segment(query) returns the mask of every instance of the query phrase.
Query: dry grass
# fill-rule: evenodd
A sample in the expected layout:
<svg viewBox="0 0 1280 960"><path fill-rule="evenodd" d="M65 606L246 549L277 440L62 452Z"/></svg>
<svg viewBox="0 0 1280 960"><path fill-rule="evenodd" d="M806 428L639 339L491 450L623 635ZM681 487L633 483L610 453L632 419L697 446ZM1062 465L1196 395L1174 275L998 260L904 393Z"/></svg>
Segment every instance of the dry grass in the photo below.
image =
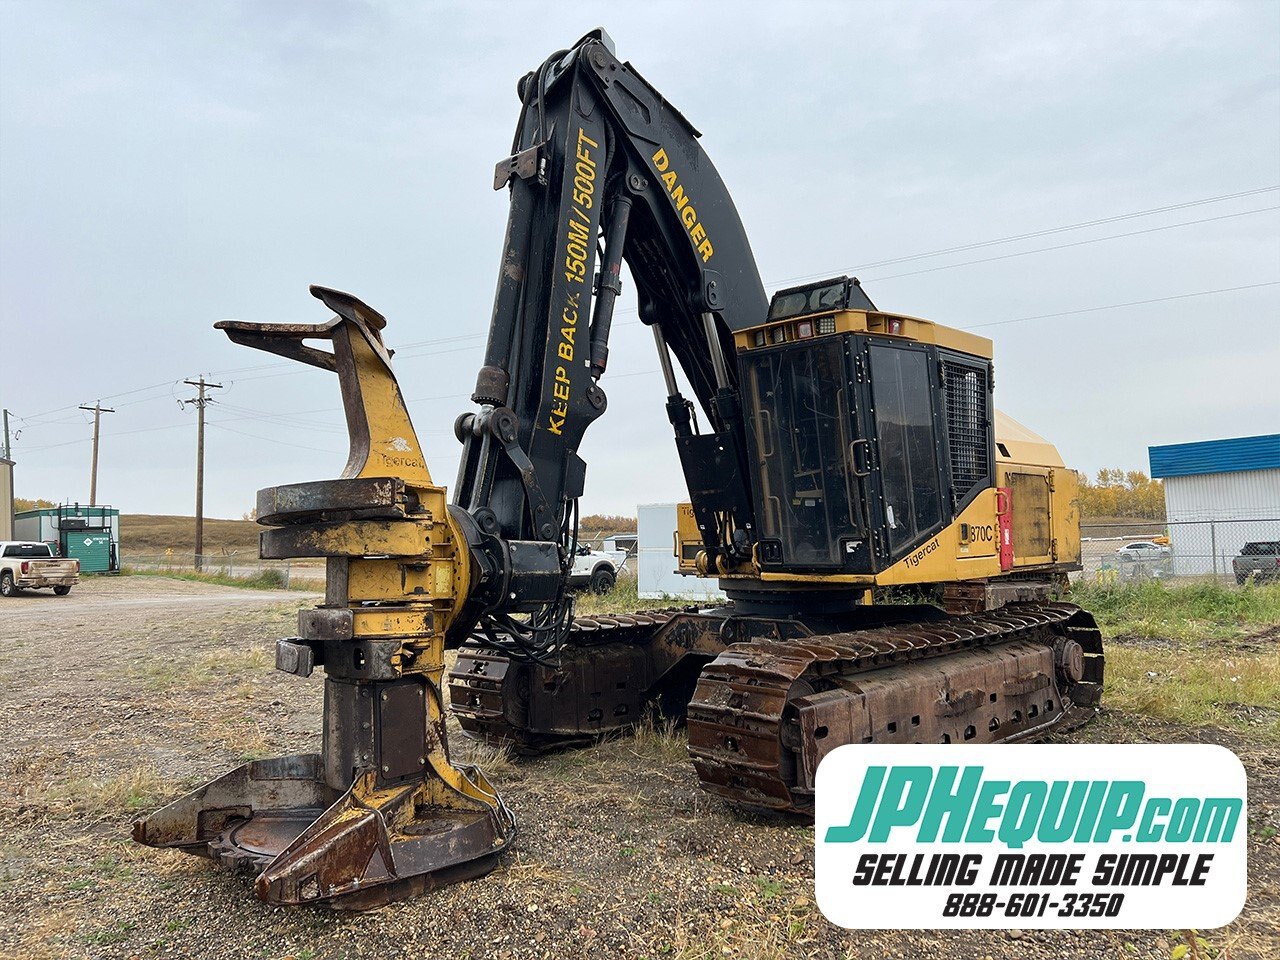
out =
<svg viewBox="0 0 1280 960"><path fill-rule="evenodd" d="M213 572L201 572L178 568L161 568L155 569L125 566L120 571L120 575L131 576L163 577L170 579L252 589L284 590L289 589L313 593L317 588L323 589L323 571L318 571L304 581L290 575L286 584L286 571L282 568L266 568L253 575L235 575ZM319 576L318 582L313 578Z"/></svg>
<svg viewBox="0 0 1280 960"><path fill-rule="evenodd" d="M1258 652L1213 649L1191 650L1112 644L1107 648L1104 702L1108 708L1143 714L1190 726L1217 726L1259 734L1271 740L1280 740L1280 649Z"/></svg>
<svg viewBox="0 0 1280 960"><path fill-rule="evenodd" d="M629 741L620 741L620 745L624 745L638 758L657 764L680 763L688 761L688 740L683 729L677 727L673 721L665 719L660 720L651 716L635 728Z"/></svg>
<svg viewBox="0 0 1280 960"><path fill-rule="evenodd" d="M450 729L449 734L450 758L456 763L477 765L491 781L497 778L510 778L517 775L518 769L512 758L511 751L506 745L489 743L463 735L459 729Z"/></svg>
<svg viewBox="0 0 1280 960"><path fill-rule="evenodd" d="M178 791L174 783L163 778L152 763L134 766L117 775L103 778L76 777L38 782L24 792L23 801L28 807L50 816L63 818L76 816L94 819L115 818L122 814L132 815L158 807L163 800L176 795Z"/></svg>
<svg viewBox="0 0 1280 960"><path fill-rule="evenodd" d="M711 884L713 894L727 898L733 907L708 930L705 922L685 923L683 916L683 904L678 901L676 909L677 920L667 936L661 938L652 945L658 955L687 960L710 960L727 956L749 960L773 960L805 954L826 922L820 915L815 904L796 884L790 887L763 874L729 883L716 882Z"/></svg>
<svg viewBox="0 0 1280 960"><path fill-rule="evenodd" d="M149 689L166 692L207 691L211 684L252 674L258 674L273 665L266 651L259 647L231 650L219 650L204 654L190 662L165 659L148 660L132 671L133 676L140 678Z"/></svg>
<svg viewBox="0 0 1280 960"><path fill-rule="evenodd" d="M140 555L163 554L170 548L177 554L192 554L194 550L194 517L157 515L123 514L120 518L121 551L126 555ZM206 554L238 553L244 556L256 558L258 554L258 534L262 528L254 521L213 519L205 518L203 530L203 549Z"/></svg>

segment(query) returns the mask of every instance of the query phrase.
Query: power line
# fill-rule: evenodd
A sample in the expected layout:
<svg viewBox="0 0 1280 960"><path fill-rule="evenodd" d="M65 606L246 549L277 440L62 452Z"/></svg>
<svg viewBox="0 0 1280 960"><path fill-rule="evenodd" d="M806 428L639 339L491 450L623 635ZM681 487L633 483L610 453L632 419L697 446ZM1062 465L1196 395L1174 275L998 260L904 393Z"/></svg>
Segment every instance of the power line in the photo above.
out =
<svg viewBox="0 0 1280 960"><path fill-rule="evenodd" d="M96 491L99 454L100 420L102 413L115 413L114 408L103 408L99 399L92 408L86 405L80 405L78 409L93 412L94 418L93 424L90 499L89 506L96 506Z"/></svg>
<svg viewBox="0 0 1280 960"><path fill-rule="evenodd" d="M1265 282L1189 293L1074 310L1055 313L1023 317L977 324L959 328L965 330L1024 322L1034 320L1076 315L1134 306L1159 303L1270 286L1280 285L1280 281Z"/></svg>
<svg viewBox="0 0 1280 960"><path fill-rule="evenodd" d="M968 330L1124 308L1207 296L1280 285L1280 281L1269 281L1147 299L987 322L958 327L963 330ZM248 412L245 416L209 423L225 430L273 443L285 442L237 430L226 426L226 422L245 419L271 422L269 412L237 407ZM86 442L91 438L79 439L20 450L23 455ZM463 393L414 398L405 401L410 404L441 400L466 399L470 394ZM173 424L119 432L113 436L125 436L139 433L175 429L183 424ZM611 376L610 380L659 374L659 370L647 370ZM341 408L328 407L275 415L281 417L303 414L330 412ZM279 423L297 429L324 429L324 425ZM316 449L311 446L286 444L304 449Z"/></svg>
<svg viewBox="0 0 1280 960"><path fill-rule="evenodd" d="M101 397L100 399L111 400L119 397L128 396L149 390L171 386L175 381L170 380L165 382ZM16 417L26 423L30 423L42 417L55 413L76 408L77 404L68 405L25 417Z"/></svg>
<svg viewBox="0 0 1280 960"><path fill-rule="evenodd" d="M1280 190L1279 184L1160 206L1131 212L959 245L847 267L843 271L850 273L1014 242L1215 203L1244 198ZM940 266L923 270L869 279L876 282L1089 244L1273 210L1280 208L1269 207L1260 209L1168 225L1041 248ZM485 332L429 340L411 341L400 346L396 352L399 357L411 358L423 355L416 348L483 340L489 335ZM221 370L220 374L269 370L276 371L259 376L241 378L240 382L302 374L304 369L282 369L277 362ZM70 420L46 421L45 417L76 408L75 403L23 417L14 413L14 418L27 426L66 422ZM178 381L166 381L105 396L101 399L110 400L173 386ZM832 275L826 272L771 281L768 286L777 287ZM434 356L465 352L475 348L469 346L446 350L428 350L425 355ZM118 406L147 402L163 397L151 397L129 401ZM616 326L638 325L640 320L621 321ZM623 316L636 314L635 309L617 311ZM1028 317L982 325L1019 322ZM65 444L46 445L35 450L48 449ZM1157 300L1133 303L1161 302Z"/></svg>
<svg viewBox="0 0 1280 960"><path fill-rule="evenodd" d="M265 437L227 426L223 422L210 420L208 425L224 431L251 438L258 439L273 444L288 446L315 452L321 452L336 455L344 455L336 451L332 451L320 448L313 445L307 445L292 443L274 438Z"/></svg>
<svg viewBox="0 0 1280 960"><path fill-rule="evenodd" d="M1214 289L1045 314L1020 317L963 326L957 329L968 330L1131 307L1268 287L1280 285L1280 281L1264 282ZM245 407L233 407L246 412L244 416L208 423L222 429L274 443L284 442L236 430L225 425L227 421L246 419L270 422L273 416L279 418L305 414L330 412L341 408L330 407L276 414ZM21 449L24 455L87 442L91 438L79 438L74 440ZM443 400L466 399L470 394L462 393L414 398L405 401L410 404ZM172 424L118 432L114 437L179 428L183 424ZM278 425L301 429L324 429L329 425L282 422ZM658 374L657 369L610 376L609 380ZM315 448L296 444L288 444L306 449Z"/></svg>
<svg viewBox="0 0 1280 960"><path fill-rule="evenodd" d="M1280 190L1280 183L1252 189L1202 198L996 238L984 240L856 265L831 271L770 281L767 286L776 288L813 279L818 279L842 272L850 273L1014 242L1215 203L1244 198ZM418 356L405 351L450 342L470 342L487 338L487 332L432 340L413 341L399 346L397 353L405 357ZM1139 231L1007 255L1012 257L1151 232L1170 227L1162 227L1147 231ZM220 375L278 369L281 365L276 363L266 363L214 371ZM24 417L13 415L27 426L36 425L43 417L75 408L72 404ZM109 400L170 386L177 381L168 381L102 397ZM259 377L242 378L242 382L298 374L306 371L299 369L276 372ZM947 265L920 272L929 272L1005 258L998 257ZM871 279L878 281L915 275L908 273ZM447 351L436 351L429 355L463 352L469 348ZM638 324L638 319L615 324L621 327ZM622 316L635 314L635 309L617 311ZM1199 223L1223 217L1190 222ZM155 398L129 402L146 402ZM1259 211L1246 211L1243 215Z"/></svg>
<svg viewBox="0 0 1280 960"><path fill-rule="evenodd" d="M1280 183L1244 191L1177 203L1148 209L998 238L974 242L936 250L857 265L845 268L849 273L886 266L1024 240L1152 215L1271 192L1280 191ZM810 279L819 279L832 276L832 271L779 281L778 284L797 283Z"/></svg>
<svg viewBox="0 0 1280 960"><path fill-rule="evenodd" d="M1029 250L959 262L894 275L867 278L869 283L919 275L958 267L991 262L1096 243L1146 234L1187 226L1235 218L1265 212L1280 210L1280 205L1268 207L1148 228L1136 231L1093 238Z"/></svg>
<svg viewBox="0 0 1280 960"><path fill-rule="evenodd" d="M21 451L24 455L77 444L89 442L91 437L82 437L77 439L28 448L24 447ZM126 431L114 432L113 436L118 437L147 432L175 429L185 427L185 423L142 428Z"/></svg>
<svg viewBox="0 0 1280 960"><path fill-rule="evenodd" d="M202 374L197 380L186 379L182 382L198 388L198 397L179 403L194 405L198 412L195 517L195 570L201 570L203 562L203 516L206 408L208 404L216 401L206 395L208 389L224 389L221 384L207 382Z"/></svg>

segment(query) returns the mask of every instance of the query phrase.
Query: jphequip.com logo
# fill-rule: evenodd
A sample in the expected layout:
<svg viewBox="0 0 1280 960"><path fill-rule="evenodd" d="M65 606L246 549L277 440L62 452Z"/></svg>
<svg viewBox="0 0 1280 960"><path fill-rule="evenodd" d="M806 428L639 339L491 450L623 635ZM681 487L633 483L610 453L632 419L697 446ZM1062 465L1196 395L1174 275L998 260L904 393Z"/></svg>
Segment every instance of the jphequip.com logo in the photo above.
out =
<svg viewBox="0 0 1280 960"><path fill-rule="evenodd" d="M991 745L962 747L934 745L852 745L839 748L823 759L816 778L816 894L824 915L847 928L1050 927L1080 928L1215 927L1231 922L1243 907L1246 890L1246 776L1240 761L1227 749L1210 745Z"/></svg>

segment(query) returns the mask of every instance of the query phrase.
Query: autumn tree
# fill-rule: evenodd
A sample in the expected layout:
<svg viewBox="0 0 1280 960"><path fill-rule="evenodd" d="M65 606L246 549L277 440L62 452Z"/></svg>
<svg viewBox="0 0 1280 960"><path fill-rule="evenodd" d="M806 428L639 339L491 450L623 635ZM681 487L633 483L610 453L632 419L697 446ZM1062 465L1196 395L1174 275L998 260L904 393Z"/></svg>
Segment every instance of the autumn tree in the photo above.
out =
<svg viewBox="0 0 1280 960"><path fill-rule="evenodd" d="M579 531L587 530L608 533L634 533L637 529L637 521L635 517L631 517L616 515L585 515L579 519Z"/></svg>
<svg viewBox="0 0 1280 960"><path fill-rule="evenodd" d="M15 512L21 512L38 509L46 509L55 507L57 505L51 501L43 499L35 499L19 498L15 497L13 503Z"/></svg>
<svg viewBox="0 0 1280 960"><path fill-rule="evenodd" d="M1080 491L1081 516L1086 518L1113 517L1163 520L1166 516L1163 483L1159 480L1153 480L1140 470L1100 469L1094 482L1081 474Z"/></svg>

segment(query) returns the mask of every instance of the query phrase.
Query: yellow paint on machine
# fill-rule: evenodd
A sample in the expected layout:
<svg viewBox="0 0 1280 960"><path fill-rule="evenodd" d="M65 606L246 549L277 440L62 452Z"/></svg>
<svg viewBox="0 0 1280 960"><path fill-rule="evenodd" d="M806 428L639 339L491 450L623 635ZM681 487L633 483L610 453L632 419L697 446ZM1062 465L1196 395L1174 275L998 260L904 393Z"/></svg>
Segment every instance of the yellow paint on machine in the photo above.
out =
<svg viewBox="0 0 1280 960"><path fill-rule="evenodd" d="M927 320L906 315L864 310L844 310L835 312L825 311L818 314L808 314L737 331L734 336L736 349L741 352L800 339L797 332L798 320L821 316L832 318L834 330L826 334L814 334L815 338L845 334L868 334L931 344L985 359L993 358L993 345L990 339ZM763 344L757 345L756 334L763 331ZM780 329L783 340L774 339ZM817 324L810 322L811 329Z"/></svg>
<svg viewBox="0 0 1280 960"><path fill-rule="evenodd" d="M895 564L877 574L790 573L763 570L753 563L732 572L707 571L695 515L689 503L678 506L675 545L679 572L690 575L717 576L726 581L756 579L770 583L846 585L852 587L895 586L995 579L1014 573L1041 571L1057 573L1079 568L1081 554L1078 476L1063 465L1055 446L998 410L996 414L996 440L1007 452L996 456L996 485L980 492L953 522ZM1012 571L1002 571L999 554L999 511L1006 509L1000 490L1007 490L1014 550Z"/></svg>
<svg viewBox="0 0 1280 960"><path fill-rule="evenodd" d="M432 480L397 381L387 374L387 362L363 336L352 336L343 341L335 341L335 350L349 348L355 369L358 395L343 398L350 430L363 432L369 439L367 455L362 463L349 463L342 477L399 477L409 484L430 486Z"/></svg>
<svg viewBox="0 0 1280 960"><path fill-rule="evenodd" d="M677 171L672 167L671 160L665 149L660 146L651 157L651 161L671 200L702 261L709 262L714 254L714 247L691 199L686 193Z"/></svg>

